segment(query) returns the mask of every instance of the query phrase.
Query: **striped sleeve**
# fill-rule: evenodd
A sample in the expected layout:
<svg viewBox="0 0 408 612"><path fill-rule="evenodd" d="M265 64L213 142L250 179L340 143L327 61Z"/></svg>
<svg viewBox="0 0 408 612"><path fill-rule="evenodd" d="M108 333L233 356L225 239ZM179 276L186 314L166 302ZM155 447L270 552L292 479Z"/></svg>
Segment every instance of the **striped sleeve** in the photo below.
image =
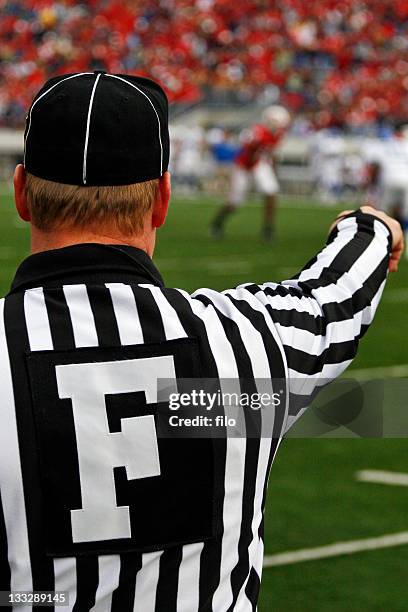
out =
<svg viewBox="0 0 408 612"><path fill-rule="evenodd" d="M387 226L375 216L358 211L342 219L331 233L324 249L315 257L293 278L279 283L268 282L262 285L246 284L224 293L232 302L246 304L247 316L251 316L251 311L262 307L267 313L265 330L270 329L269 316L285 355L291 400L287 427L291 426L302 413L318 390L343 372L355 357L359 342L373 320L386 282L389 259L392 247L391 233Z"/></svg>

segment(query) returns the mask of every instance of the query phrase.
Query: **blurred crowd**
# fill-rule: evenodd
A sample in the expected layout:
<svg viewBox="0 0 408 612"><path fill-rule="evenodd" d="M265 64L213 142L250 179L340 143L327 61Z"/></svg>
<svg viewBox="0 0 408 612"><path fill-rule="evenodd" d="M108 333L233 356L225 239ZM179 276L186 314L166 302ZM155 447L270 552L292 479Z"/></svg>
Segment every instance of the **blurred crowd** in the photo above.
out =
<svg viewBox="0 0 408 612"><path fill-rule="evenodd" d="M88 0L82 3L72 0L0 0L0 125L22 125L31 96L47 78L55 74L94 69L150 75L162 83L173 104L192 104L201 100L205 101L243 104L261 100L265 103L278 101L317 128L336 127L362 133L369 127L406 122L408 115L408 0L243 0L137 0Z"/></svg>

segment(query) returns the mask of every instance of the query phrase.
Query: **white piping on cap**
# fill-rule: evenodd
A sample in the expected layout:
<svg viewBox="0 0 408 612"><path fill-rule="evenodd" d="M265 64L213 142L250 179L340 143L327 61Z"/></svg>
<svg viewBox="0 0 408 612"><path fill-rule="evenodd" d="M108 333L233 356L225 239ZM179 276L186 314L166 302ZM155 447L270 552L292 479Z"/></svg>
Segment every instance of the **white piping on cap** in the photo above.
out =
<svg viewBox="0 0 408 612"><path fill-rule="evenodd" d="M23 163L25 168L26 158L26 148L27 142L31 127L31 122L32 112L36 104L46 95L52 90L56 87L64 82L77 77L92 74L94 74L90 72L85 72L81 73L75 74L62 79L53 85L39 96L33 103L29 111L28 118L28 127L24 143L24 159Z"/></svg>
<svg viewBox="0 0 408 612"><path fill-rule="evenodd" d="M89 104L87 119L86 131L85 140L83 160L83 182L85 186L87 179L87 157L89 140L90 124L91 117L94 99L96 88L98 84L99 80L101 76L101 73L98 73L93 86Z"/></svg>
<svg viewBox="0 0 408 612"><path fill-rule="evenodd" d="M160 119L155 107L152 101L147 94L138 87L132 83L125 79L119 76L111 74L106 74L106 76L122 81L135 89L145 97L148 101L153 109L157 119L158 125L158 134L161 153L160 162L160 176L162 176L163 170L163 149L161 137L161 128Z"/></svg>

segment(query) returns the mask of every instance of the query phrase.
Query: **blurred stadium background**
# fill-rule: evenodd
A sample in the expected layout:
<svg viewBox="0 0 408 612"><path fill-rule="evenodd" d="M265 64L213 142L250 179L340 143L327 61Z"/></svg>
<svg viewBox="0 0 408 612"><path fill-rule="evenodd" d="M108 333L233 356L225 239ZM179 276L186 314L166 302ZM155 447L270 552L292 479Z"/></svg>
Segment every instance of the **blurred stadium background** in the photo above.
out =
<svg viewBox="0 0 408 612"><path fill-rule="evenodd" d="M199 285L222 289L247 281L279 280L289 277L319 249L328 227L338 210L358 204L366 198L371 166L377 163L383 175L383 193L389 207L397 211L408 189L408 65L408 4L407 0L238 0L140 0L132 2L109 0L81 2L42 0L0 0L0 289L4 295L17 265L29 252L28 230L14 213L11 192L12 169L22 155L24 117L33 94L50 75L92 69L143 74L161 81L171 100L172 170L175 195L168 225L162 230L155 259L168 284L192 290ZM287 439L283 444L272 472L266 522L266 549L267 555L408 531L406 487L358 482L358 470L408 471L406 440L330 439ZM408 591L405 570L408 562L408 545L265 568L259 611L407 611ZM216 243L208 237L208 226L216 205L224 199L233 156L247 130L265 107L276 102L286 107L295 119L279 151L277 168L282 188L276 242L266 246L259 239L260 200L256 197L231 222L224 240ZM402 261L400 273L391 278L372 330L367 335L352 369L355 376L386 378L408 376L407 332L408 262Z"/></svg>

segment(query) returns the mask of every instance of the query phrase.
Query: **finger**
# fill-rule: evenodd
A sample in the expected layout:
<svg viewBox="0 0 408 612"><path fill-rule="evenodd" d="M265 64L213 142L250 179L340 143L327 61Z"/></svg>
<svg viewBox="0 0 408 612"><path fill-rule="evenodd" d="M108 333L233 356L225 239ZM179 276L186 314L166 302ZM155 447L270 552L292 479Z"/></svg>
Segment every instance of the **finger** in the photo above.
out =
<svg viewBox="0 0 408 612"><path fill-rule="evenodd" d="M392 260L390 260L388 269L389 271L389 272L393 273L398 271L398 261Z"/></svg>
<svg viewBox="0 0 408 612"><path fill-rule="evenodd" d="M398 252L400 257L403 253L405 249L405 243L404 238L401 231L401 236L399 240L395 246L393 250L393 252L394 250L397 254Z"/></svg>
<svg viewBox="0 0 408 612"><path fill-rule="evenodd" d="M398 269L398 265L404 250L403 248L399 247L395 249L394 249L390 257L389 264L389 270L392 272L396 272Z"/></svg>

